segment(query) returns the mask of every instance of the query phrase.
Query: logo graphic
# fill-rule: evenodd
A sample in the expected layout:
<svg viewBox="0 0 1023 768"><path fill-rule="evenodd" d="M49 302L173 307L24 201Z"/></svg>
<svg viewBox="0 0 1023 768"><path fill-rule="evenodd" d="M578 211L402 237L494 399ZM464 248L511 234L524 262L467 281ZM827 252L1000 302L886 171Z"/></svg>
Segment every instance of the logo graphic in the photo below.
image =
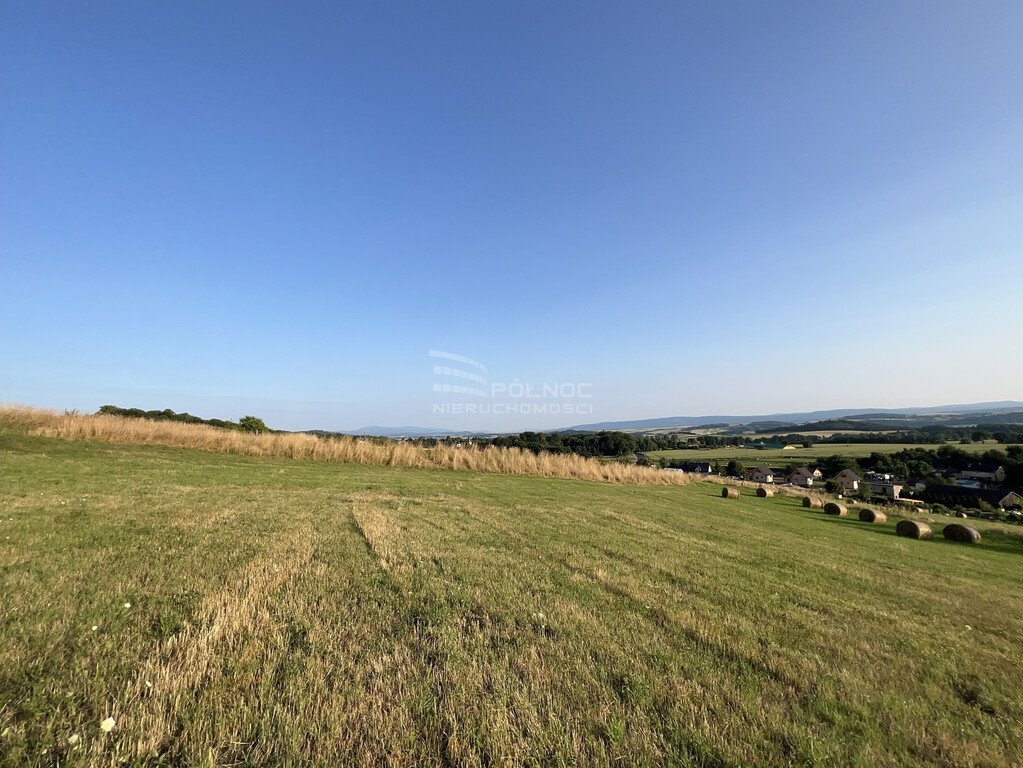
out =
<svg viewBox="0 0 1023 768"><path fill-rule="evenodd" d="M518 378L509 381L496 381L491 379L486 365L470 357L445 351L429 350L428 355L432 360L434 402L432 413L437 414L523 415L546 414L592 414L592 384L587 382L549 382L539 383L523 382Z"/></svg>
<svg viewBox="0 0 1023 768"><path fill-rule="evenodd" d="M447 381L435 381L433 385L433 391L439 393L451 393L471 395L484 398L489 397L489 392L483 388L489 384L485 375L488 369L482 363L464 356L442 351L430 350L428 355L432 358L444 360L449 364L433 364L433 372L434 376L453 378L465 383L457 383L453 384ZM452 366L457 363L459 367Z"/></svg>

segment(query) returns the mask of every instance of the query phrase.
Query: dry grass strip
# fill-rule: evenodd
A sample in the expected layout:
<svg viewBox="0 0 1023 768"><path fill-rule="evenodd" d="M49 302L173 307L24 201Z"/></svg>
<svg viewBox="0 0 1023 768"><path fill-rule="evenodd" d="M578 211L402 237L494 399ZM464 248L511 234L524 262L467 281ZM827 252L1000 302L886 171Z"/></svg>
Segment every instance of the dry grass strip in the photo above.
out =
<svg viewBox="0 0 1023 768"><path fill-rule="evenodd" d="M0 428L13 429L43 436L79 440L96 440L123 445L155 445L241 455L414 468L447 469L589 480L625 484L685 485L693 481L689 474L615 462L604 462L571 454L533 453L522 449L491 447L482 448L442 446L425 447L403 442L336 437L325 438L303 433L251 433L208 426L98 414L94 415L64 414L24 407L1 407Z"/></svg>
<svg viewBox="0 0 1023 768"><path fill-rule="evenodd" d="M224 686L220 660L237 656L253 636L271 634L271 604L309 565L313 552L311 527L307 524L298 525L244 567L219 591L208 598L195 621L159 645L127 688L123 700L111 703L110 715L117 721L120 738L104 751L102 741L93 742L90 764L118 765L127 760L145 760L159 755L174 741L181 713L190 711L195 697L202 688Z"/></svg>

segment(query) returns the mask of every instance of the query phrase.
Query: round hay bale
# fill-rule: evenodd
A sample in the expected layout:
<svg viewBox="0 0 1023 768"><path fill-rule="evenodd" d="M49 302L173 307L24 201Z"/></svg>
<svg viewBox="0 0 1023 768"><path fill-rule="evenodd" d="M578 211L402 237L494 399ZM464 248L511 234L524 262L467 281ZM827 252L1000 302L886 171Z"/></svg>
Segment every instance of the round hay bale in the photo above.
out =
<svg viewBox="0 0 1023 768"><path fill-rule="evenodd" d="M739 498L740 492L738 488L732 487L723 487L721 494L722 498L734 499Z"/></svg>
<svg viewBox="0 0 1023 768"><path fill-rule="evenodd" d="M868 523L882 524L886 522L887 518L885 513L869 509L863 508L858 511L859 520Z"/></svg>
<svg viewBox="0 0 1023 768"><path fill-rule="evenodd" d="M802 500L802 504L804 508L820 509L824 507L824 503L821 499L809 496L804 496Z"/></svg>
<svg viewBox="0 0 1023 768"><path fill-rule="evenodd" d="M897 535L910 538L924 540L929 540L933 538L933 532L929 525L921 522L909 520L900 520L896 527L896 531Z"/></svg>
<svg viewBox="0 0 1023 768"><path fill-rule="evenodd" d="M980 543L981 539L980 533L974 528L970 526L962 524L950 524L943 527L942 533L945 539L950 541L975 544Z"/></svg>
<svg viewBox="0 0 1023 768"><path fill-rule="evenodd" d="M834 502L827 502L823 507L824 513L830 515L843 517L848 515L848 511L844 505Z"/></svg>
<svg viewBox="0 0 1023 768"><path fill-rule="evenodd" d="M958 517L962 519L966 519L968 517L967 513L963 512L961 512L957 514L957 518Z"/></svg>
<svg viewBox="0 0 1023 768"><path fill-rule="evenodd" d="M773 490L762 486L757 488L756 495L761 498L766 498L771 497L775 494Z"/></svg>

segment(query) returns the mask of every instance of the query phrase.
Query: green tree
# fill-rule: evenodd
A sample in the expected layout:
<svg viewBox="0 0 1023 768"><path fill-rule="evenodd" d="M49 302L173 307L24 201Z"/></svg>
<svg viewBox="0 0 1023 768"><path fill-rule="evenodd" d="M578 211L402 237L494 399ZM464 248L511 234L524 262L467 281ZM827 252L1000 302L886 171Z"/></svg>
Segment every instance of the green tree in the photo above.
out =
<svg viewBox="0 0 1023 768"><path fill-rule="evenodd" d="M743 466L738 460L732 459L727 463L725 470L725 474L730 477L741 477L743 473Z"/></svg>
<svg viewBox="0 0 1023 768"><path fill-rule="evenodd" d="M245 415L239 421L239 426L245 431L255 433L260 433L269 432L268 428L262 419L253 416Z"/></svg>
<svg viewBox="0 0 1023 768"><path fill-rule="evenodd" d="M860 469L856 460L850 457L841 455L831 455L820 460L820 467L823 474L827 479L835 476L844 469L849 469L855 472L859 473Z"/></svg>

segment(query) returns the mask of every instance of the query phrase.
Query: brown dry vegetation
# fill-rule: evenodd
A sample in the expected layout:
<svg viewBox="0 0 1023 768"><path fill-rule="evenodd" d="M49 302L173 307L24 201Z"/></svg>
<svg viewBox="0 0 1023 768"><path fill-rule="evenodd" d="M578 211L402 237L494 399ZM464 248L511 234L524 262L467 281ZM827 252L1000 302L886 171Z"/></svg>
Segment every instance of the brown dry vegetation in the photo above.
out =
<svg viewBox="0 0 1023 768"><path fill-rule="evenodd" d="M74 413L63 414L35 408L10 406L0 408L0 428L23 430L36 435L77 440L96 440L123 445L155 445L240 455L412 468L462 470L518 475L579 479L628 484L683 485L692 481L688 474L614 462L603 462L570 454L535 453L515 448L488 447L481 449L444 446L426 447L394 441L377 441L343 437L326 438L302 433L270 433L258 434L199 425L131 418L106 414L86 415Z"/></svg>

